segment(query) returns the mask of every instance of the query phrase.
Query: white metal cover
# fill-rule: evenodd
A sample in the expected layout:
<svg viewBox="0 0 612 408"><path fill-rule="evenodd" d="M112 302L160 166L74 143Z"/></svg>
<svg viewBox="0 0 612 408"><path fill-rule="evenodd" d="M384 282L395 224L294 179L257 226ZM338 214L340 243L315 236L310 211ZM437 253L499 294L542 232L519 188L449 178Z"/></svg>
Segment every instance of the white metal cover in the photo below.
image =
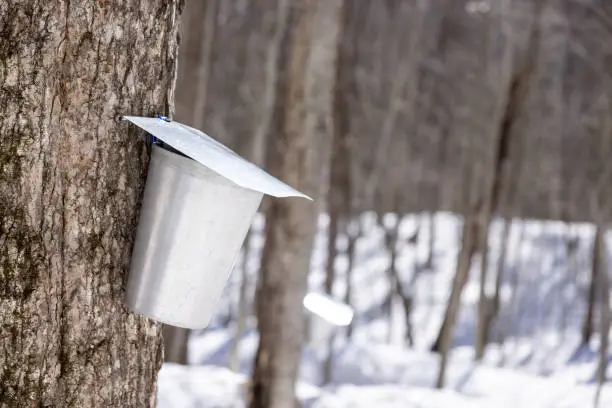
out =
<svg viewBox="0 0 612 408"><path fill-rule="evenodd" d="M174 121L167 121L161 118L128 116L123 116L124 119L132 123L181 152L241 187L277 197L300 197L312 199L306 195L298 191L269 174L254 164L241 157L225 146L199 130Z"/></svg>

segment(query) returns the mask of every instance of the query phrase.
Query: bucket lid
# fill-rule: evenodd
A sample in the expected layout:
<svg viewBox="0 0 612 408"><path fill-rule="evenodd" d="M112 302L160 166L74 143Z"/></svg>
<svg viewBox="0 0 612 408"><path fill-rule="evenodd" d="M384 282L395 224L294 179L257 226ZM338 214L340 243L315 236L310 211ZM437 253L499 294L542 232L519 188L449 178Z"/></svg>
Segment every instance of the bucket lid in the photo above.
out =
<svg viewBox="0 0 612 408"><path fill-rule="evenodd" d="M312 200L310 197L298 191L269 174L254 164L246 160L225 146L199 130L177 122L169 121L164 118L128 116L123 116L122 119L129 121L170 146L238 185L244 188L256 191L276 197L302 197Z"/></svg>

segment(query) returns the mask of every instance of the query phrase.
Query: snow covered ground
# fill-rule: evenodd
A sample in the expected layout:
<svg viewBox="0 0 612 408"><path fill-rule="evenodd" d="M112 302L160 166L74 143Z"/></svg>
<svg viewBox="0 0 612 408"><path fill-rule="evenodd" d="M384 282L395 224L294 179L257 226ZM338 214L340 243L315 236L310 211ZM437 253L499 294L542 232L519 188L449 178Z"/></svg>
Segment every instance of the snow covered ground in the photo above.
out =
<svg viewBox="0 0 612 408"><path fill-rule="evenodd" d="M482 365L474 366L472 347L478 289L479 262L474 262L470 280L462 298L462 308L454 336L454 347L447 377L447 387L442 391L432 389L438 368L438 356L427 351L439 326L453 275L460 234L460 222L455 216L440 213L436 215L434 270L421 272L414 288L416 303L412 318L415 346L409 349L404 343L405 321L400 305L394 305L392 323L380 315L380 304L387 291L386 269L388 257L383 244L383 231L369 213L363 216L364 235L358 240L353 285L356 314L356 330L352 340L346 343L340 330L334 353L333 382L325 387L321 383L321 362L325 354L326 340L314 338L304 349L297 395L305 407L408 407L437 408L464 407L579 408L593 406L598 342L597 335L589 347L579 349L579 329L584 314L593 232L593 226L521 221L512 223L502 293L502 315L497 330L503 330L507 338L503 345L491 344ZM204 333L191 333L189 354L190 366L165 364L160 373L158 388L158 406L162 408L223 407L242 407L257 341L257 333L253 326L243 335L240 344L240 373L234 373L227 369L231 346L236 332L231 322L226 329L217 323ZM399 269L406 283L427 257L428 245L427 229L423 227L416 246L409 244L407 238L424 219L420 215L403 217L400 224ZM323 280L326 219L322 217L312 262L310 285L313 291L319 290ZM223 320L236 306L240 274L237 269L232 276L218 314L218 321ZM261 218L259 219L247 268L252 276L263 243ZM490 239L490 266L494 271L500 250L501 223L496 221ZM335 290L336 297L342 297L345 290L343 274L347 263L346 254L341 254L336 264L339 276ZM604 387L600 400L600 407L612 406L612 384ZM575 257L568 256L567 244L569 236L578 237ZM386 225L392 225L399 220L391 214L384 219Z"/></svg>

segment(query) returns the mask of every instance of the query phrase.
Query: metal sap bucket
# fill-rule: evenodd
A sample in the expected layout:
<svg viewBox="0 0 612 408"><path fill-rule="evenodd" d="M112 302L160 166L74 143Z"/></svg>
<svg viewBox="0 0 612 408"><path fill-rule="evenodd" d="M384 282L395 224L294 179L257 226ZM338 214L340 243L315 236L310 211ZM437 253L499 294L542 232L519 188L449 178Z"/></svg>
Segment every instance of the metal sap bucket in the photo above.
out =
<svg viewBox="0 0 612 408"><path fill-rule="evenodd" d="M208 324L262 198L262 193L240 187L193 160L153 145L152 154L132 258L127 289L127 302L129 307L139 313L168 324L182 327L203 328Z"/></svg>
<svg viewBox="0 0 612 408"><path fill-rule="evenodd" d="M124 117L188 156L183 156L157 144L152 145L152 153L131 262L126 293L126 305L135 312L170 325L194 329L204 328L209 324L264 193L303 196L200 132L183 125L154 118Z"/></svg>

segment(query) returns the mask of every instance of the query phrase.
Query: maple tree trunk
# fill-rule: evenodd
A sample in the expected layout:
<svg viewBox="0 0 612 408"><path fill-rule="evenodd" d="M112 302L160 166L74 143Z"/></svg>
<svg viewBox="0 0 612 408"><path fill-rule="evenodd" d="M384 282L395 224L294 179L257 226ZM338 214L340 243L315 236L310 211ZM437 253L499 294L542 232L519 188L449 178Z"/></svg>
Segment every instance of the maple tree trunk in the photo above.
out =
<svg viewBox="0 0 612 408"><path fill-rule="evenodd" d="M2 32L0 54L0 190L0 407L146 407L154 405L157 373L162 361L161 325L129 312L123 304L124 289L149 157L143 133L119 119L121 115L172 115L180 1L138 1L108 2L74 1L42 2L24 0L15 2L0 2L0 25Z"/></svg>

